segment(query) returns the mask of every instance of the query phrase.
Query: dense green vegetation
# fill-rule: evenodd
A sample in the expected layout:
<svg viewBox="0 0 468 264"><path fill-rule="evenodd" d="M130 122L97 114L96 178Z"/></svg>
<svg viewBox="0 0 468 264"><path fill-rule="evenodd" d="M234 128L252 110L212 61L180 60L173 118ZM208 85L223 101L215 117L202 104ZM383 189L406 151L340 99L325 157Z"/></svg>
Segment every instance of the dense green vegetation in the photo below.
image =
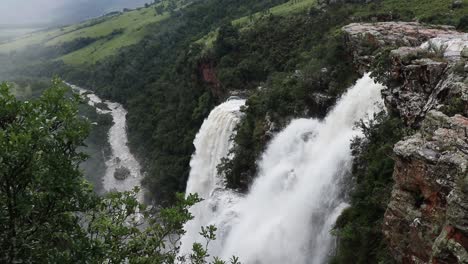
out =
<svg viewBox="0 0 468 264"><path fill-rule="evenodd" d="M388 16L390 15L401 20L409 20L418 21L435 24L443 24L455 26L460 25L462 18L466 19L468 12L468 2L465 0L462 1L462 5L454 8L452 0L413 0L409 1L395 0L384 0L382 1L374 1L372 3L355 7L356 15L361 16L373 16L384 15Z"/></svg>
<svg viewBox="0 0 468 264"><path fill-rule="evenodd" d="M61 46L66 46L80 39L90 39L97 40L62 54L56 54L56 57L66 54L62 59L67 63L73 64L92 63L108 56L116 53L120 48L134 44L138 42L145 36L147 28L150 24L154 24L165 19L169 16L168 12L157 15L153 7L148 7L116 14L112 14L98 18L76 25L50 30L46 30L29 35L0 45L0 53L7 54L11 52L23 52L33 45L49 49L60 49ZM164 1L159 5L164 5Z"/></svg>
<svg viewBox="0 0 468 264"><path fill-rule="evenodd" d="M236 138L235 157L232 161L225 161L221 167L225 169L230 187L246 189L256 169L255 161L267 142L272 133L282 128L290 118L304 116L323 116L335 99L357 78L345 49L340 31L341 26L354 21L407 20L416 19L429 22L442 22L436 18L450 13L450 21L444 21L463 28L463 16L468 5L453 9L450 1L419 1L415 5L393 0L378 1L368 4L342 4L316 8L313 1L250 1L244 0L237 3L210 0L192 3L177 1L175 8L172 4L156 5L72 27L73 31L62 37L69 48L80 52L99 42L111 32L104 25L139 12L169 13L166 18L145 28L145 35L139 43L121 49L113 56L105 57L90 65L71 65L50 59L44 63L25 67L15 72L36 76L51 76L55 73L68 80L96 90L100 95L123 103L129 111L128 122L130 141L133 150L139 157L148 173L145 182L151 197L159 202L172 200L174 191L183 191L188 173L190 156L193 151L193 139L200 125L216 102L232 90L248 90L249 94L245 118L239 126ZM208 64L219 83L207 84L202 80L201 71ZM88 32L80 39L78 32ZM79 55L80 59L87 59L88 55ZM127 34L131 29L125 29L122 34ZM64 28L67 33L72 28Z"/></svg>
<svg viewBox="0 0 468 264"><path fill-rule="evenodd" d="M395 1L383 1L368 5L338 5L329 7L325 12L311 9L309 13L286 18L267 16L257 22L252 26L237 31L228 26L220 29L213 45L214 54L227 54L218 58L219 79L226 88L245 87L251 89L261 86L262 90L252 92L247 103L246 116L238 127L235 139L234 158L223 162L220 169L226 173L228 186L234 188L247 189L256 171L256 161L269 139L270 135L282 127L290 117L323 115L334 100L327 100L322 107L317 107L312 95L319 93L335 98L349 85L356 76L342 45L343 41L337 31L341 26L354 21L403 20L412 20L416 18L430 23L448 23L462 29L466 19L466 11L452 10L449 2L438 3L432 7L430 1L397 5ZM356 186L351 193L351 207L345 211L338 221L335 232L339 239L339 247L332 263L392 263L381 230L381 225L393 184L392 174L394 165L391 156L393 145L407 133L398 117L388 117L382 114L368 127L363 127L366 138L353 144L355 159L353 178L357 179ZM379 80L385 81L385 72L388 62L388 50L383 50L372 67L376 67ZM285 57L290 56L297 61L281 60L277 65L272 61L278 58L275 52ZM439 20L444 12L451 13L450 20ZM293 39L296 28L301 34L300 39ZM272 44L264 50L262 45ZM444 8L432 8L443 4ZM261 31L264 26L269 31ZM247 39L249 33L254 37ZM271 128L271 121L276 125ZM280 52L285 47L286 52ZM283 46L283 39L287 46ZM260 69L267 69L263 73Z"/></svg>
<svg viewBox="0 0 468 264"><path fill-rule="evenodd" d="M15 97L21 100L25 100L39 97L46 89L50 87L50 81L41 80L35 79L36 80L27 79L23 79L15 79L11 84L11 91Z"/></svg>
<svg viewBox="0 0 468 264"><path fill-rule="evenodd" d="M30 261L33 255L40 262L45 262L48 256L59 259L64 257L60 252L58 244L67 241L65 230L72 232L78 230L78 225L73 223L74 217L70 212L87 210L86 205L90 202L89 190L76 168L76 164L83 159L82 155L76 151L76 147L84 140L88 128L83 120L75 119L77 101L62 101L64 90L51 91L47 92L38 100L21 102L16 100L8 91L8 86L2 84L0 92L0 157L2 164L0 171L0 184L1 188L0 197L0 230L1 252L0 259L6 263L14 263L20 260ZM47 223L53 223L49 228Z"/></svg>
<svg viewBox="0 0 468 264"><path fill-rule="evenodd" d="M103 197L97 197L79 169L79 164L87 157L77 149L83 145L89 129L89 123L84 119L78 117L78 106L81 100L76 96L69 97L67 88L61 86L59 81L55 80L51 89L46 91L40 98L29 101L18 100L11 94L6 84L0 85L0 160L2 164L0 170L0 262L5 263L128 263L173 263L178 253L177 239L173 239L183 234L183 224L192 218L188 208L200 200L196 195L191 195L186 198L178 194L178 201L172 207L161 209L157 212L141 204L136 200L137 188L134 192L110 193ZM180 256L181 263L208 263L207 246L195 243L191 254ZM216 238L215 234L216 228L212 226L202 227L200 233L208 243ZM237 258L233 257L228 263L239 263ZM213 263L219 264L226 263L217 258ZM173 245L167 242L174 241Z"/></svg>
<svg viewBox="0 0 468 264"><path fill-rule="evenodd" d="M123 103L128 110L128 128L131 147L145 168L146 174L144 184L153 203L169 205L177 201L174 193L184 191L189 171L189 161L194 150L192 142L203 120L212 108L233 90L243 90L248 96L245 117L237 128L233 160L224 160L220 167L226 174L228 187L247 190L257 169L255 162L273 134L295 117L323 117L339 95L358 77L347 54L340 28L350 22L400 20L450 24L462 30L468 30L468 3L453 9L451 0L383 0L370 3L339 4L316 7L315 1L303 0L238 0L175 1L170 0L138 10L112 15L73 26L39 33L11 44L0 45L0 50L6 50L8 54L0 55L0 73L4 76L25 75L35 77L48 77L58 74L67 80L94 90L101 96ZM393 164L389 156L392 145L404 134L396 118L380 116L377 123L365 128L366 140L354 142L355 158L354 175L357 180L356 188L351 194L351 206L338 221L336 231L341 241L334 263L367 263L385 259L385 247L380 230L380 225L392 183L391 172ZM109 124L107 118L90 114L92 120L104 125L96 132L100 138ZM34 93L37 97L39 91L24 85L16 90L17 95ZM208 83L203 80L202 71L207 65L216 81ZM9 53L15 47L24 47L32 43L37 45L19 54ZM382 62L380 70L384 70L385 58L380 57L378 63ZM454 108L446 111L452 112L459 108L455 101ZM104 168L91 166L93 171ZM123 194L117 200L129 198Z"/></svg>
<svg viewBox="0 0 468 264"><path fill-rule="evenodd" d="M238 127L235 139L236 145L233 151L234 155L232 160L225 160L219 168L226 173L228 185L233 188L247 189L256 171L256 161L269 139L268 134L276 131L285 125L290 118L305 116L323 116L327 109L344 90L351 85L357 76L344 46L344 41L338 30L346 24L357 21L420 20L430 23L443 23L450 24L462 29L467 17L468 5L464 5L460 8L451 9L451 1L424 1L412 2L392 1L378 1L368 4L346 4L332 5L322 10L313 8L308 11L288 16L274 16L270 12L251 18L249 26L238 28L228 25L219 29L213 42L212 55L217 62L218 78L226 90L243 88L252 90L258 86L262 87L261 91L253 91L247 103L246 116ZM378 67L380 76L385 69L389 49L381 54L373 67ZM441 20L444 14L450 14L449 19ZM276 125L271 131L271 121Z"/></svg>
<svg viewBox="0 0 468 264"><path fill-rule="evenodd" d="M234 3L227 1L223 4L215 0L194 4L173 13L172 18L164 22L139 44L122 50L119 54L91 67L71 67L61 64L52 64L64 78L94 89L101 95L123 103L129 111L128 119L129 137L132 149L140 159L148 172L144 182L152 198L159 202L173 201L175 191L183 191L188 177L190 156L193 152L193 140L203 120L207 116L215 101L208 86L199 79L199 55L202 48L192 42L223 24L227 17L235 18L244 15L247 7L254 12L274 3L270 1L258 1L254 3L246 0ZM28 68L29 73L35 71Z"/></svg>
<svg viewBox="0 0 468 264"><path fill-rule="evenodd" d="M214 44L213 60L217 61L218 78L226 90L236 90L239 86L252 91L247 103L246 116L238 127L235 139L234 157L231 161L225 160L220 168L226 173L229 187L246 189L256 170L256 161L269 139L267 131L271 134L284 127L291 118L312 116L323 117L329 107L335 100L358 76L353 69L351 58L347 56L342 34L334 31L347 20L340 14L341 10L325 12L313 9L308 12L289 17L269 15L255 22L254 26L239 32L230 25L222 27ZM341 17L341 22L333 17ZM270 128L272 121L276 126ZM260 86L261 90L255 89Z"/></svg>
<svg viewBox="0 0 468 264"><path fill-rule="evenodd" d="M405 130L400 118L396 116L389 116L382 111L370 124L360 124L365 137L355 139L352 145L354 160L352 173L356 181L351 197L350 207L345 210L337 221L335 228L339 240L337 253L331 263L393 263L388 253L381 229L384 214L388 204L393 184L393 174L394 162L391 156L393 152L393 145L410 132Z"/></svg>
<svg viewBox="0 0 468 264"><path fill-rule="evenodd" d="M97 112L95 108L90 106L87 104L79 104L79 115L87 118L91 125L88 137L84 140L85 146L80 148L80 150L86 153L89 157L84 161L80 165L87 180L93 183L94 188L97 193L102 193L102 177L104 176L106 169L106 165L105 163L110 155L110 146L108 140L108 132L113 123L112 118L110 114L101 114ZM10 85L12 94L18 99L24 101L34 99L40 97L45 90L51 86L51 82L46 80L21 78L22 79L15 79Z"/></svg>

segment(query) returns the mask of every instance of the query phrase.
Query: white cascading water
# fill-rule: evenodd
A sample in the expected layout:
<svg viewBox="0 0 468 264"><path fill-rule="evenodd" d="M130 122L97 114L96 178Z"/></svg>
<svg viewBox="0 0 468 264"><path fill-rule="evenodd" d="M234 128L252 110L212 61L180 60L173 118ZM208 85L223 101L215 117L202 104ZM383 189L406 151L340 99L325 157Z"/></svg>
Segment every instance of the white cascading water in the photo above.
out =
<svg viewBox="0 0 468 264"><path fill-rule="evenodd" d="M198 194L204 201L197 204L190 209L191 213L194 215L194 219L188 222L185 226L186 233L181 240L181 246L180 253L185 254L191 252L193 242L205 242L201 238L199 234L201 226L206 226L212 223L222 211L237 202L238 196L225 188L225 182L223 177L219 176L217 167L220 163L221 159L228 156L232 145L230 138L233 134L235 128L241 118L240 108L245 104L245 100L234 99L229 100L215 108L204 122L200 130L195 139L194 144L196 150L190 162L191 170L186 190L186 194Z"/></svg>
<svg viewBox="0 0 468 264"><path fill-rule="evenodd" d="M216 208L217 214L212 218L213 214L209 210L195 212L196 217L202 216L204 220L188 227L188 235L200 231L200 225L218 224L218 238L210 248L210 255L228 259L234 255L239 257L241 262L247 264L280 264L287 263L304 264L308 263L319 264L326 263L333 251L335 239L330 233L338 216L347 205L343 197L345 176L350 174L352 159L350 147L351 140L357 136L361 136L360 130L355 128L355 122L372 118L373 114L383 109L381 94L382 85L375 83L367 73L339 100L337 104L324 120L310 119L296 119L274 138L259 162L259 173L248 194L244 197L237 196L233 201L219 204L228 204L229 208ZM206 194L211 191L206 183L207 174L199 172L192 172L189 182L193 191L203 190ZM208 136L203 134L216 132L202 128L199 137L215 139L214 135ZM187 247L196 240L191 237L184 236L183 241ZM220 160L211 153L205 157L211 160ZM206 143L206 147L214 143Z"/></svg>
<svg viewBox="0 0 468 264"><path fill-rule="evenodd" d="M112 155L106 162L106 171L103 180L103 184L105 191L118 191L120 192L133 190L134 187L140 187L142 177L140 164L131 153L128 144L128 140L126 128L126 118L127 112L121 104L113 102L101 100L98 96L85 89L79 87L75 85L68 84L73 90L77 91L88 99L88 104L96 109L97 112L101 114L111 114L113 120L113 124L108 133L108 138L111 148ZM114 177L115 170L120 167L127 168L130 172L130 176L123 180L119 180ZM139 201L143 202L143 196L141 190L138 196ZM100 108L99 104L105 104L109 110Z"/></svg>

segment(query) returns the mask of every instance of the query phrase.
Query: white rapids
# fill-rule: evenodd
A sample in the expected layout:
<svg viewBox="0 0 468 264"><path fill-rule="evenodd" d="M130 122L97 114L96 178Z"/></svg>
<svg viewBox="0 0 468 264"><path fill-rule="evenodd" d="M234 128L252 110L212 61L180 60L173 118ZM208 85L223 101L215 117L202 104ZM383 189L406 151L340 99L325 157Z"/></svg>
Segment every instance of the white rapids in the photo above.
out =
<svg viewBox="0 0 468 264"><path fill-rule="evenodd" d="M381 94L382 85L375 83L367 73L339 100L334 108L324 120L310 119L300 119L294 120L272 140L259 162L259 172L247 196L234 195L232 191L225 190L222 184L222 176L216 173L215 164L226 154L230 144L229 135L230 128L229 119L215 119L211 117L221 110L215 109L203 126L194 142L198 149L192 159L192 168L187 191L200 193L202 197L209 199L194 210L195 220L185 226L187 233L182 239L182 252L187 252L193 242L200 242L196 235L202 225L215 224L218 228L217 240L211 244L209 253L213 256L219 256L225 260L234 255L239 257L242 263L251 264L280 264L287 263L304 264L308 263L319 264L326 263L334 249L335 239L330 233L338 216L347 205L342 193L345 189L344 180L351 170L352 160L350 146L352 138L363 135L354 125L360 120L369 120L377 112L383 109ZM230 111L226 111L221 115L229 115ZM210 202L216 205L210 207Z"/></svg>
<svg viewBox="0 0 468 264"><path fill-rule="evenodd" d="M128 146L128 140L126 128L126 118L127 112L121 104L108 101L104 101L96 95L88 90L84 89L72 84L68 84L72 89L80 93L80 95L88 99L88 104L96 109L97 112L103 114L111 114L113 120L113 124L108 133L108 138L111 148L111 157L106 162L106 171L103 180L103 184L105 191L116 191L120 192L133 190L134 187L140 187L142 178L141 167L139 163L132 154ZM130 172L130 176L124 180L119 180L114 177L115 170L120 167L127 168ZM141 203L143 199L142 190L137 197ZM99 104L104 104L109 110L100 108Z"/></svg>

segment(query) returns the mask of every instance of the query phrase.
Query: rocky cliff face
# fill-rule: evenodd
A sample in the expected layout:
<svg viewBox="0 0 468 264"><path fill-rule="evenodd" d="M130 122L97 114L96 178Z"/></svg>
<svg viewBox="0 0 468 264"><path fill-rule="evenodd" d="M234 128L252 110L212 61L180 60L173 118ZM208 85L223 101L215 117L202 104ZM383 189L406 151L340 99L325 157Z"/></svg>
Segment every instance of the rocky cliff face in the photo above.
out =
<svg viewBox="0 0 468 264"><path fill-rule="evenodd" d="M468 263L468 180L467 176L468 156L468 144L467 140L468 119L460 115L450 118L438 111L430 111L424 120L418 133L396 144L394 149L396 162L394 174L395 184L392 194L392 198L385 215L383 228L384 234L388 240L392 254L398 262L407 263Z"/></svg>
<svg viewBox="0 0 468 264"><path fill-rule="evenodd" d="M389 245L392 256L400 263L468 263L468 67L468 34L457 32L449 27L438 27L424 26L417 23L406 23L391 22L368 24L352 24L345 27L349 49L360 72L375 70L380 79L388 86L383 95L388 109L402 118L407 126L418 130L414 135L396 144L394 150L394 155L396 163L393 176L395 181L391 199L384 217L383 233Z"/></svg>
<svg viewBox="0 0 468 264"><path fill-rule="evenodd" d="M209 85L212 94L217 98L221 98L225 96L225 92L222 88L221 84L217 77L216 70L213 64L213 62L201 62L198 67L200 74L202 80Z"/></svg>

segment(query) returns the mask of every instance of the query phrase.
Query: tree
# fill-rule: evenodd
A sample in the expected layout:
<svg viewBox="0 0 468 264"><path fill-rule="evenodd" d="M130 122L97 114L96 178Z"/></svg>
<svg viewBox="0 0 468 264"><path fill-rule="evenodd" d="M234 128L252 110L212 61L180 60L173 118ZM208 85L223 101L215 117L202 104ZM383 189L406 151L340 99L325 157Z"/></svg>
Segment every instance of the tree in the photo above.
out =
<svg viewBox="0 0 468 264"><path fill-rule="evenodd" d="M164 5L158 4L154 6L156 14L157 15L162 15L164 12Z"/></svg>
<svg viewBox="0 0 468 264"><path fill-rule="evenodd" d="M216 56L220 58L221 57L229 53L237 50L239 45L239 33L238 29L234 27L231 23L228 23L221 26L218 32L218 35L216 40L214 44L214 49Z"/></svg>
<svg viewBox="0 0 468 264"><path fill-rule="evenodd" d="M173 13L177 7L177 5L175 1L174 0L170 0L167 5L166 8L168 11L169 9L169 12Z"/></svg>
<svg viewBox="0 0 468 264"><path fill-rule="evenodd" d="M27 262L45 262L50 258L63 261L76 259L76 255L68 249L81 247L81 242L86 239L78 223L78 215L72 212L87 211L94 202L91 187L83 178L78 168L79 163L86 157L77 151L78 147L83 145L83 141L86 137L89 127L86 121L77 117L78 97L66 97L66 89L60 86L60 82L55 79L53 89L47 90L37 101L19 101L9 92L9 88L5 83L0 86L0 229L0 262L12 263Z"/></svg>
<svg viewBox="0 0 468 264"><path fill-rule="evenodd" d="M177 257L179 263L209 263L211 258L207 250L209 242L216 239L214 226L202 227L200 234L207 240L205 246L197 243L193 245L193 252L186 256L179 255L179 239L184 234L183 225L193 217L188 209L200 200L197 195L189 195L186 199L182 193L177 195L177 201L173 206L166 208L150 208L138 202L138 188L130 192L109 193L103 197L96 196L92 191L92 187L84 178L78 166L87 157L78 151L78 147L83 146L89 130L89 123L84 119L78 117L78 106L80 102L78 95L71 95L59 80L54 80L52 88L48 90L38 99L31 101L20 101L11 94L8 85L2 84L0 88L0 263L174 263ZM218 258L212 258L214 264L226 263ZM239 264L238 259L234 257L228 263Z"/></svg>

